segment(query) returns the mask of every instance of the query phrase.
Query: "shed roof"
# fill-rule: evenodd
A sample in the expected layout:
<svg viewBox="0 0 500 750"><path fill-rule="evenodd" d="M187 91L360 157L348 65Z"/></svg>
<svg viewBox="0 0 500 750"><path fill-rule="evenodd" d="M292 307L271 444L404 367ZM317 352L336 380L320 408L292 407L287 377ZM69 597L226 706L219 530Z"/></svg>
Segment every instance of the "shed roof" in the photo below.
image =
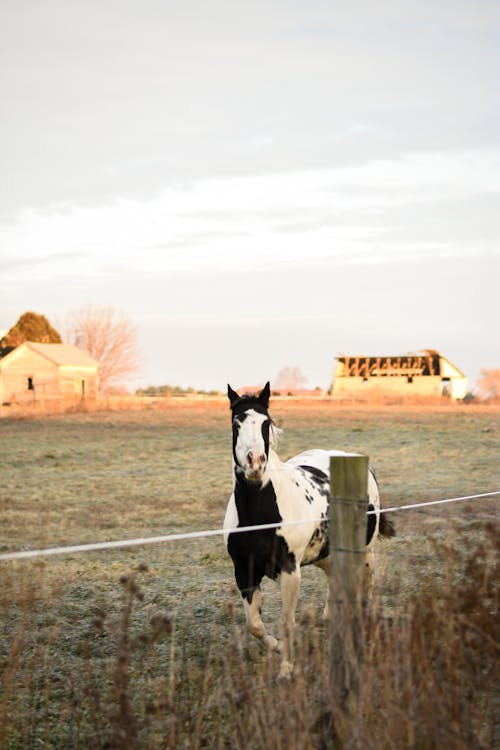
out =
<svg viewBox="0 0 500 750"><path fill-rule="evenodd" d="M100 366L98 362L90 356L90 354L73 345L67 344L46 344L31 342L25 342L28 346L55 363L59 365L68 366Z"/></svg>
<svg viewBox="0 0 500 750"><path fill-rule="evenodd" d="M73 345L67 344L56 344L31 342L27 341L6 354L4 358L5 359L14 355L24 347L31 349L55 364L61 366L100 367L99 363L86 352Z"/></svg>

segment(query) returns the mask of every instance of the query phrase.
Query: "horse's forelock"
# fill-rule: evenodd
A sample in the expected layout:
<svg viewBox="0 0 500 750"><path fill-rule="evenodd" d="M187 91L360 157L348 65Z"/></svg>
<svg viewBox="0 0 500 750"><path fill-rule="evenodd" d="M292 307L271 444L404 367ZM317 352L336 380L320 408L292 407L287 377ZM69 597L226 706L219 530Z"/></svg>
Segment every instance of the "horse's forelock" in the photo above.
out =
<svg viewBox="0 0 500 750"><path fill-rule="evenodd" d="M231 404L231 410L234 416L242 411L246 411L251 408L253 408L261 413L267 413L267 410L259 399L258 394L244 394Z"/></svg>

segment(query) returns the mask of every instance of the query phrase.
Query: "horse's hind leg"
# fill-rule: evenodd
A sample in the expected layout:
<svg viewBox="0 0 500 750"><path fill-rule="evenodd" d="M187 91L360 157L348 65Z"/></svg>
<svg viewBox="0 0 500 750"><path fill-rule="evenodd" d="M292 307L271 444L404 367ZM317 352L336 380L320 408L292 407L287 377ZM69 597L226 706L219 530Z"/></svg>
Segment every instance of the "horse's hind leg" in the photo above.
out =
<svg viewBox="0 0 500 750"><path fill-rule="evenodd" d="M290 573L281 573L282 606L280 622L280 634L282 641L282 660L279 677L282 678L290 678L293 667L293 655L295 620L295 615L301 578L301 571L299 566L295 570Z"/></svg>
<svg viewBox="0 0 500 750"><path fill-rule="evenodd" d="M364 563L363 586L362 590L363 594L363 599L366 605L370 600L372 595L374 579L375 565L375 554L373 548L368 547L365 554Z"/></svg>
<svg viewBox="0 0 500 750"><path fill-rule="evenodd" d="M326 621L329 619L329 611L330 589L330 558L326 557L319 560L314 563L315 566L323 570L327 578L326 598L325 603L324 609L322 615L322 619Z"/></svg>

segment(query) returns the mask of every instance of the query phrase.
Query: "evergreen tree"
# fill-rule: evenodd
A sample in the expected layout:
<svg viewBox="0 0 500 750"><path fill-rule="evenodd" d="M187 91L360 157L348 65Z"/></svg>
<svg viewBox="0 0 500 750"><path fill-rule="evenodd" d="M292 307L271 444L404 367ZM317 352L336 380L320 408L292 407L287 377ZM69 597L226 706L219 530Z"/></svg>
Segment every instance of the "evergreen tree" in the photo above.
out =
<svg viewBox="0 0 500 750"><path fill-rule="evenodd" d="M29 311L23 314L0 341L0 348L15 348L26 341L42 343L62 343L62 339L60 335L51 325L45 316Z"/></svg>

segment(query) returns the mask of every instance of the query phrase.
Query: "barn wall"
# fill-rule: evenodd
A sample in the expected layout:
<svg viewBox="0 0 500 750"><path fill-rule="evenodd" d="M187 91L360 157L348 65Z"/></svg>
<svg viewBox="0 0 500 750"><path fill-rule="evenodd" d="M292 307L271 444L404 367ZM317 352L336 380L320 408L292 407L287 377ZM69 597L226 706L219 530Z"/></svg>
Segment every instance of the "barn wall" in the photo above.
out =
<svg viewBox="0 0 500 750"><path fill-rule="evenodd" d="M443 377L454 378L463 378L464 377L460 370L453 365L450 361L443 357L441 360L441 369Z"/></svg>
<svg viewBox="0 0 500 750"><path fill-rule="evenodd" d="M69 366L60 366L60 391L61 395L66 396L97 397L98 381L96 368Z"/></svg>
<svg viewBox="0 0 500 750"><path fill-rule="evenodd" d="M59 366L29 348L14 352L15 356L10 355L1 362L0 377L0 403L9 402L28 403L65 398L85 397L94 398L97 394L97 369L92 367ZM30 377L32 381L33 389L28 387Z"/></svg>
<svg viewBox="0 0 500 750"><path fill-rule="evenodd" d="M412 382L408 382L408 378L395 376L391 377L377 377L365 379L361 377L341 377L337 376L334 380L332 393L335 398L362 398L375 399L387 396L427 396L441 396L441 378L437 376L415 376Z"/></svg>
<svg viewBox="0 0 500 750"><path fill-rule="evenodd" d="M27 348L22 351L15 352L15 356L9 354L9 359L2 361L0 376L2 383L2 402L33 402L43 390L46 398L59 398L59 390L57 366L35 352ZM28 378L32 378L34 390L28 389Z"/></svg>
<svg viewBox="0 0 500 750"><path fill-rule="evenodd" d="M467 377L458 377L456 378L452 378L450 382L451 388L451 398L460 400L464 399L467 394Z"/></svg>

